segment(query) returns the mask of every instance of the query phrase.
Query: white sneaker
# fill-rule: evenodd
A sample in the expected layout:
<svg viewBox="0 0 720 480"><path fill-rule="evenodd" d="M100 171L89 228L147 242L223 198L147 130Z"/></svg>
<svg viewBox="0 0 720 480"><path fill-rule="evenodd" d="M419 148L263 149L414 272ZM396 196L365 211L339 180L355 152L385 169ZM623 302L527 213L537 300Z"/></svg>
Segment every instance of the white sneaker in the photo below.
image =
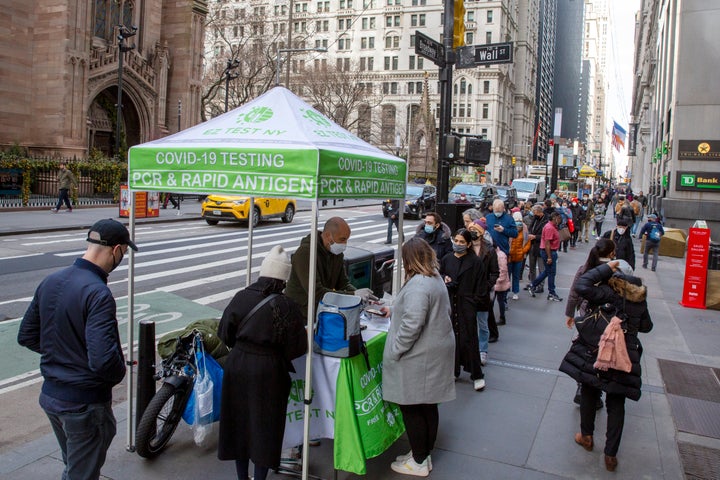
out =
<svg viewBox="0 0 720 480"><path fill-rule="evenodd" d="M478 380L474 380L474 389L477 391L481 391L485 389L486 383L484 379L476 379Z"/></svg>
<svg viewBox="0 0 720 480"><path fill-rule="evenodd" d="M412 450L407 453L408 454L401 455L396 457L395 461L398 463L404 463L408 461L410 459L412 459ZM431 456L429 455L426 460L428 467L428 471L432 471L433 467L432 464Z"/></svg>
<svg viewBox="0 0 720 480"><path fill-rule="evenodd" d="M403 462L398 461L391 463L391 469L400 474L423 477L427 477L429 474L428 457L419 465L411 456L409 459Z"/></svg>
<svg viewBox="0 0 720 480"><path fill-rule="evenodd" d="M487 362L487 356L488 356L487 352L480 352L480 356L481 366L485 366Z"/></svg>
<svg viewBox="0 0 720 480"><path fill-rule="evenodd" d="M517 294L513 294L512 296L512 300L519 300L519 296Z"/></svg>

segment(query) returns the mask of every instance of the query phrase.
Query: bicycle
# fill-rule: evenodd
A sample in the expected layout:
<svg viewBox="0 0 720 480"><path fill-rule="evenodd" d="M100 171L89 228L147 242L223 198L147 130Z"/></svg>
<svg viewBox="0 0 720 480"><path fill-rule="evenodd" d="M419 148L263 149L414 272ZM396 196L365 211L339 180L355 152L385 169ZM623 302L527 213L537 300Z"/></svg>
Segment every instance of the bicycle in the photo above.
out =
<svg viewBox="0 0 720 480"><path fill-rule="evenodd" d="M150 401L142 416L137 428L135 441L137 454L145 458L153 458L157 456L164 450L175 431L184 412L192 392L198 371L195 353L200 348L203 341L201 332L195 329L184 336L178 336L175 351L168 357L161 362L160 370L154 376L156 381L163 380L163 384Z"/></svg>

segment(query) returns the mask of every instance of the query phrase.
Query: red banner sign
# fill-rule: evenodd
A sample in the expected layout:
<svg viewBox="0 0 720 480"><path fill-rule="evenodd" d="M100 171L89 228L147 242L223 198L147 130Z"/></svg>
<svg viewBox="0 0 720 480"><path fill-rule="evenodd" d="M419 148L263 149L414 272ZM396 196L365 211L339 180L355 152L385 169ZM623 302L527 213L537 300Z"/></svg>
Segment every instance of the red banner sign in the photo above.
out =
<svg viewBox="0 0 720 480"><path fill-rule="evenodd" d="M680 304L686 307L699 308L705 309L706 287L710 240L710 229L696 228L690 228L687 244L686 267L682 300Z"/></svg>

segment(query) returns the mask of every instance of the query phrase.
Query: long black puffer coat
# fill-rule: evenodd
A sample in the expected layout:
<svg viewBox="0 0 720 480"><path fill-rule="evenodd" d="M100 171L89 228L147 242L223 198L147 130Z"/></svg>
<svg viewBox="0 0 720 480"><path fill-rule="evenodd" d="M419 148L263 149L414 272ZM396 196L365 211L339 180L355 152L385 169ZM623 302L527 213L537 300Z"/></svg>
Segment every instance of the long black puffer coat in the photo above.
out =
<svg viewBox="0 0 720 480"><path fill-rule="evenodd" d="M579 338L574 340L570 350L561 363L560 370L576 380L602 390L608 393L621 394L630 399L637 401L641 395L641 368L640 361L643 349L640 341L637 336L637 332L646 333L652 330L653 325L647 307L647 290L639 278L617 274L613 275L612 269L606 264L590 270L581 276L574 286L579 296L588 300L590 309L610 302L621 313L620 317L626 319L622 327L626 329L625 340L632 367L629 373L611 369L607 371L596 370L593 366L597 358L598 347L585 345Z"/></svg>

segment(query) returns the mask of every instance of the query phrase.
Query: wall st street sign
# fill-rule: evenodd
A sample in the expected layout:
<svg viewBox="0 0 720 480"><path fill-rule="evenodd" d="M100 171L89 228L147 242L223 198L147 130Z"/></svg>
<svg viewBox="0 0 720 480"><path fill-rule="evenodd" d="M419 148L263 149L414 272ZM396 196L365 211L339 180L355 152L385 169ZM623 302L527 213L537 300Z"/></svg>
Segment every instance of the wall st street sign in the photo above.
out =
<svg viewBox="0 0 720 480"><path fill-rule="evenodd" d="M445 50L442 44L416 30L415 33L415 53L432 61L437 65L441 67L445 67Z"/></svg>
<svg viewBox="0 0 720 480"><path fill-rule="evenodd" d="M513 42L507 42L503 43L487 44L485 45L475 46L475 65L483 65L509 63L513 63Z"/></svg>

